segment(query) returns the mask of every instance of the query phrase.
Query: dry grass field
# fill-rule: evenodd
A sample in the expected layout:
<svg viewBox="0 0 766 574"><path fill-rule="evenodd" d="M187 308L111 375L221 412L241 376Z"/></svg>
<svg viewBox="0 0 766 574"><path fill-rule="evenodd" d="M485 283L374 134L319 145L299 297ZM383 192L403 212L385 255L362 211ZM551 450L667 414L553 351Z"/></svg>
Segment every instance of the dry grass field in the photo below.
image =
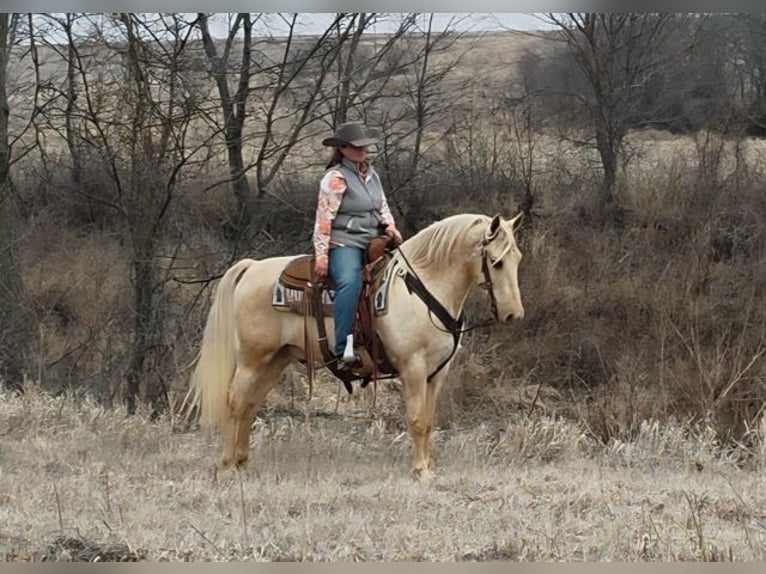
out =
<svg viewBox="0 0 766 574"><path fill-rule="evenodd" d="M575 244L555 243L548 228L525 237L524 291L529 315L523 324L475 336L456 368L439 408L440 426L435 435L436 479L423 485L409 478L410 440L403 425L400 400L395 385L380 384L374 405L370 392L349 399L327 375L309 402L303 382L285 383L266 403L252 437L251 467L244 473L214 473L219 441L166 415L153 422L146 413L130 418L120 404L79 390L73 395L50 396L55 371L41 371L47 392L30 385L26 396L0 395L0 560L242 560L373 561L416 560L625 561L766 560L766 423L761 409L742 448L720 442L720 430L668 416L672 396L688 387L695 399L715 390L682 369L672 387L650 356L634 358L631 323L618 324L627 341L605 337L603 353L616 353L616 379L610 389L593 389L591 402L566 396L560 380L576 368L556 361L556 352L567 357L561 338L589 341L597 331L581 318L591 306L615 305L662 310L661 302L645 303L654 267L666 268L663 258L640 260L647 271L601 287L595 299L582 299L590 284L577 275L576 257L591 257L586 268L592 276L619 277L607 241L580 229ZM106 259L114 269L125 264L114 240L67 231L54 243L41 234L28 244L26 284L75 310L81 330L115 316L114 332L92 349L95 372L109 373L127 318L128 285L116 273L106 276L103 284L89 279ZM630 187L629 201L641 218L679 217L689 210L677 201L680 189L692 188L699 150L691 139L647 133L631 140L637 156L625 176L642 184ZM171 394L183 397L188 377L186 355L196 342L187 316L173 347L180 368L170 381ZM564 214L577 199L564 184L551 184L542 207ZM586 165L564 142L543 142L540 162L559 157L559 165ZM740 287L759 267L715 267L710 276ZM54 357L66 352L68 340L41 330L40 342ZM747 143L751 177L760 177L763 169L759 141ZM542 320L546 313L560 313L553 329L527 335L528 323ZM629 251L636 258L652 254L651 227ZM688 264L664 289L685 285ZM487 312L482 298L469 310L472 320ZM702 368L716 357L700 356ZM116 376L103 384L118 385Z"/></svg>
<svg viewBox="0 0 766 574"><path fill-rule="evenodd" d="M122 409L106 410L91 401L40 393L31 387L25 397L0 396L0 558L9 561L189 561L193 560L302 561L482 561L491 560L536 561L763 561L766 557L766 480L764 474L766 427L759 428L760 450L744 468L718 449L710 433L644 423L635 442L598 444L576 425L542 416L511 415L504 420L435 432L437 477L429 483L414 482L408 475L409 439L399 426L398 397L393 386L380 384L373 409L371 392L337 401L333 386L325 383L311 401L297 400L290 417L288 401L256 420L252 441L252 466L245 472L216 473L212 464L219 451L217 441L167 418L151 421L144 415L128 417Z"/></svg>

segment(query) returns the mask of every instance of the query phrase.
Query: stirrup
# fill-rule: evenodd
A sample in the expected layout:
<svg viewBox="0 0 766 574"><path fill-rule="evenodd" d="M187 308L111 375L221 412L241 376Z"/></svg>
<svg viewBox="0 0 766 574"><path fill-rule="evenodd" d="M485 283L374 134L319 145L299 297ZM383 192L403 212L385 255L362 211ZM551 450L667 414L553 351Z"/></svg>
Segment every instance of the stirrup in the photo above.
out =
<svg viewBox="0 0 766 574"><path fill-rule="evenodd" d="M346 339L346 345L341 356L336 357L336 369L343 371L350 372L362 366L362 362L361 357L354 352L354 347L353 334L349 334Z"/></svg>
<svg viewBox="0 0 766 574"><path fill-rule="evenodd" d="M336 368L340 371L348 372L352 372L356 369L360 368L364 365L360 356L355 354L351 357L341 357L336 359Z"/></svg>

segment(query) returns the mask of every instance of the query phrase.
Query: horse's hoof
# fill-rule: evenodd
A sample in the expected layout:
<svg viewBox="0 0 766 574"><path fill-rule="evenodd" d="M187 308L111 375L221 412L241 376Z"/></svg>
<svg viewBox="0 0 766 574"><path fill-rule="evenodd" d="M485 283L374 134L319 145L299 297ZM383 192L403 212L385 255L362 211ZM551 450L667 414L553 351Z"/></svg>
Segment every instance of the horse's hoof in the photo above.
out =
<svg viewBox="0 0 766 574"><path fill-rule="evenodd" d="M431 470L427 468L413 468L412 471L412 475L414 479L420 482L428 482L435 478L435 474Z"/></svg>
<svg viewBox="0 0 766 574"><path fill-rule="evenodd" d="M218 470L220 471L224 471L228 469L232 466L233 462L234 461L230 458L226 457L222 457L219 461L217 465Z"/></svg>

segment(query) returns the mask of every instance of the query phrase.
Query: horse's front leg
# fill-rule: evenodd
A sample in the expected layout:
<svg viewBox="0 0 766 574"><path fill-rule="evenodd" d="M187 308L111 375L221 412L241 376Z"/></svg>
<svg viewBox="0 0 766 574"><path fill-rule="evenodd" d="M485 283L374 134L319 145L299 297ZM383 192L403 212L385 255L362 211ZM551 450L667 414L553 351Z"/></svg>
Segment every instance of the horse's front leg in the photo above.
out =
<svg viewBox="0 0 766 574"><path fill-rule="evenodd" d="M432 445L431 436L435 422L436 401L446 379L449 367L445 366L442 370L426 383L426 402L425 409L426 413L425 418L428 422L426 430L425 454L426 464L430 470L432 460L431 455Z"/></svg>
<svg viewBox="0 0 766 574"><path fill-rule="evenodd" d="M413 442L412 474L420 480L432 478L432 474L428 462L428 445L430 437L430 431L433 425L432 412L429 416L427 385L425 367L421 362L402 371L400 376L402 383L402 392L405 405L408 428Z"/></svg>

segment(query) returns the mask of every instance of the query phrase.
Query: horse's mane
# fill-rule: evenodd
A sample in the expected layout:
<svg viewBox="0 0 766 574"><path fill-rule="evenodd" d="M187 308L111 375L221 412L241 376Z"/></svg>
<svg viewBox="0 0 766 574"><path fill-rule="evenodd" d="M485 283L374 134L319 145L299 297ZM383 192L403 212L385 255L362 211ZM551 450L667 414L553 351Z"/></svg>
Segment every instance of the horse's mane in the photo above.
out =
<svg viewBox="0 0 766 574"><path fill-rule="evenodd" d="M457 243L464 238L465 234L477 224L485 223L489 220L488 216L473 214L457 214L437 221L420 231L405 242L402 246L410 263L415 266L424 267L435 265L439 267L446 265L453 254Z"/></svg>

